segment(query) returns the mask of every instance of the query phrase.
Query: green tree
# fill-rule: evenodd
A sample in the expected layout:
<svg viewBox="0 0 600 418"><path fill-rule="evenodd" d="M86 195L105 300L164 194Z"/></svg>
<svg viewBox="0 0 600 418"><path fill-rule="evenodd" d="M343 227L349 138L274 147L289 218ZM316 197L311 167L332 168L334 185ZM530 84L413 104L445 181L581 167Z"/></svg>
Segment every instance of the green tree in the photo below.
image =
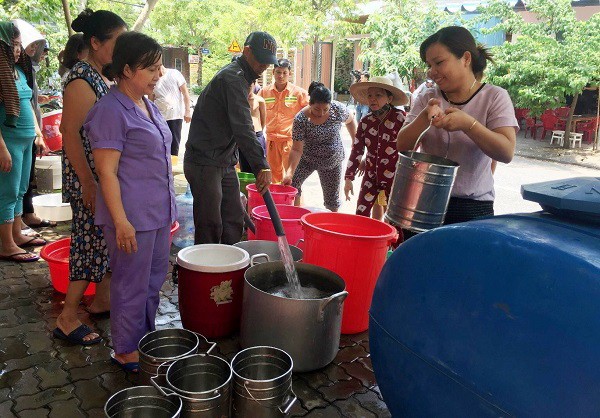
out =
<svg viewBox="0 0 600 418"><path fill-rule="evenodd" d="M363 33L368 33L371 37L362 41L363 58L369 61L371 73L375 75L383 75L396 71L407 85L415 76L415 72L422 72L424 66L419 54L419 46L427 37L442 27L454 23L459 19L457 15L450 14L441 10L433 0L422 1L418 0L388 0L382 8L376 13L371 14L364 27Z"/></svg>
<svg viewBox="0 0 600 418"><path fill-rule="evenodd" d="M342 37L358 30L358 26L354 23L357 19L358 9L354 0L254 0L252 4L255 11L254 17L255 27L270 33L275 37L281 47L299 47L306 43L315 43L327 39ZM318 51L314 47L312 61L312 74L316 74L316 67L319 61L316 56Z"/></svg>
<svg viewBox="0 0 600 418"><path fill-rule="evenodd" d="M146 32L155 37L164 44L189 47L194 53L198 54L200 59L196 81L199 86L203 85L204 80L211 78L217 70L231 60L231 54L227 53L227 47L235 38L241 45L252 28L252 14L251 9L248 5L234 0L206 1L173 0L167 1L163 0L157 4L146 25ZM209 48L212 52L208 57L201 54L202 48Z"/></svg>
<svg viewBox="0 0 600 418"><path fill-rule="evenodd" d="M490 66L487 76L490 82L507 89L516 107L531 109L531 115L538 116L546 109L565 105L567 96L574 97L565 135L568 136L572 114L579 94L586 85L599 86L600 79L600 14L595 14L587 21L577 21L570 0L528 0L527 9L536 15L538 22L525 22L522 17L505 3L499 0L494 0L488 7L481 9L482 15L479 21L498 17L503 21L488 31L504 31L513 34L513 40L491 49L495 56L495 63ZM565 141L565 147L569 147L569 141Z"/></svg>

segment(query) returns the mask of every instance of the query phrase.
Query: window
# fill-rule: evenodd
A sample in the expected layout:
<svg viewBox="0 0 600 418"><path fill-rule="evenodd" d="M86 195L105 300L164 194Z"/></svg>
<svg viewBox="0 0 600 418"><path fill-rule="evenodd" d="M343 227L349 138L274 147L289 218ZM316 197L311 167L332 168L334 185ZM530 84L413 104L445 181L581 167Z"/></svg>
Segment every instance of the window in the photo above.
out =
<svg viewBox="0 0 600 418"><path fill-rule="evenodd" d="M174 60L175 65L175 69L176 69L180 72L182 72L182 60L179 58L175 58Z"/></svg>

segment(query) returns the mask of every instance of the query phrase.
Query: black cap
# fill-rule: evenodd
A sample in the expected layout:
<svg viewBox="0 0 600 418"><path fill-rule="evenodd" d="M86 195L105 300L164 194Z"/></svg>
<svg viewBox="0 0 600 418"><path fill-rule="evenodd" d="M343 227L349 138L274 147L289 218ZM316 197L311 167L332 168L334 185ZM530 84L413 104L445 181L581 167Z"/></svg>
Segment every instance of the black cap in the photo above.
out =
<svg viewBox="0 0 600 418"><path fill-rule="evenodd" d="M262 64L277 64L278 61L276 55L277 45L275 40L271 35L266 32L252 32L246 39L244 45L250 46L253 54L257 61Z"/></svg>

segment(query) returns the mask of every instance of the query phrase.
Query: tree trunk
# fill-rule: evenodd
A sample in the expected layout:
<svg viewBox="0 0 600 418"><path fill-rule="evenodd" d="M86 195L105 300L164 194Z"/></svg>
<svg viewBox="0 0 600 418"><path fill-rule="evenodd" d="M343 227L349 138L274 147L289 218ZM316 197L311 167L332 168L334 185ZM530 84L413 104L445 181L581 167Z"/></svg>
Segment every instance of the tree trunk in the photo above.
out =
<svg viewBox="0 0 600 418"><path fill-rule="evenodd" d="M319 64L318 60L319 56L319 48L320 48L318 35L313 38L312 57L311 74L310 81L316 81L321 82L321 78L318 69Z"/></svg>
<svg viewBox="0 0 600 418"><path fill-rule="evenodd" d="M144 7L133 26L132 30L137 31L141 31L143 27L144 23L145 23L156 4L157 4L158 0L146 0L146 3Z"/></svg>
<svg viewBox="0 0 600 418"><path fill-rule="evenodd" d="M71 18L68 0L62 0L63 9L66 23L68 31L69 36L73 35L75 33L71 27L72 20Z"/></svg>
<svg viewBox="0 0 600 418"><path fill-rule="evenodd" d="M573 98L572 104L571 105L566 123L565 132L564 137L563 148L568 149L570 146L570 141L569 139L571 131L571 123L576 105L578 100L579 93L576 93Z"/></svg>
<svg viewBox="0 0 600 418"><path fill-rule="evenodd" d="M198 56L199 57L197 73L197 79L196 81L198 86L201 87L202 85L202 73L203 61L202 46L199 46L197 50Z"/></svg>

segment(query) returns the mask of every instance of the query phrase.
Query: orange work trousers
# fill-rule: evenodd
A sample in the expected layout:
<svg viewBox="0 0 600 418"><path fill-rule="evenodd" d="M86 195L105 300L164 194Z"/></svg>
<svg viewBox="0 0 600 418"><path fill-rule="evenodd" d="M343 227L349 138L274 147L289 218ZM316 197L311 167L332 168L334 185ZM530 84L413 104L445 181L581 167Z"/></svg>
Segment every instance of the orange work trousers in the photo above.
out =
<svg viewBox="0 0 600 418"><path fill-rule="evenodd" d="M293 140L281 142L271 141L267 140L267 160L271 170L273 183L281 183L285 173L289 167L289 157L292 147Z"/></svg>

